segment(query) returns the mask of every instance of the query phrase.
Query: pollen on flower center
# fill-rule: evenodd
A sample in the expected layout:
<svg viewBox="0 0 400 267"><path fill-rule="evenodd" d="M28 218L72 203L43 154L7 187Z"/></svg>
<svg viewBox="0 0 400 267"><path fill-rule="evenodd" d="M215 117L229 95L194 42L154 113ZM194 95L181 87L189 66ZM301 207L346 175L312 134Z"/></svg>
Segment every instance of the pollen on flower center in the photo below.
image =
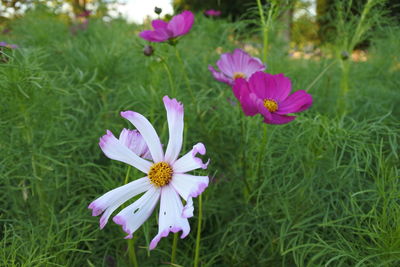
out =
<svg viewBox="0 0 400 267"><path fill-rule="evenodd" d="M240 72L235 72L234 71L233 76L234 79L241 78L246 78L246 75L244 73Z"/></svg>
<svg viewBox="0 0 400 267"><path fill-rule="evenodd" d="M275 112L278 108L278 104L275 100L269 99L264 99L264 100L263 104L265 108L266 108L271 112Z"/></svg>
<svg viewBox="0 0 400 267"><path fill-rule="evenodd" d="M173 171L171 167L168 163L164 162L159 162L152 165L148 174L151 183L159 187L161 187L168 184L172 178L173 172Z"/></svg>

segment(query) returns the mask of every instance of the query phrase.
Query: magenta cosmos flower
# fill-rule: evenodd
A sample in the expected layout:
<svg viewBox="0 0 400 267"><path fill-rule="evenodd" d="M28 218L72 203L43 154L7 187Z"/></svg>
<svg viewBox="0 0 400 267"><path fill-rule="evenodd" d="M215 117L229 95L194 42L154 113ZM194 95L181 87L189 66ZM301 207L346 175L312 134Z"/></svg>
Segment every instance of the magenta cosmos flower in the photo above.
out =
<svg viewBox="0 0 400 267"><path fill-rule="evenodd" d="M258 71L264 71L266 67L259 58L252 57L241 49L235 49L233 53L228 53L222 54L220 58L216 63L216 64L221 72L217 72L210 64L208 68L216 80L223 82L231 86L234 84L234 80L238 78L243 78L247 80L254 73Z"/></svg>
<svg viewBox="0 0 400 267"><path fill-rule="evenodd" d="M140 114L132 111L121 112L121 116L129 120L141 134L137 132L124 129L118 140L109 130L101 139L99 144L105 155L111 159L117 160L128 164L145 173L144 177L112 190L92 202L89 206L94 217L102 214L100 221L100 229L105 226L111 214L125 202L139 194L144 193L140 198L120 211L112 220L116 223L122 225L123 230L128 234L125 238L132 238L134 233L150 216L160 199L159 222L159 230L157 235L152 239L149 248L154 249L162 237L166 237L171 232L182 231L181 239L186 237L191 230L187 219L193 216L193 198L201 194L208 185L209 181L208 176L194 176L185 173L199 168L206 169L208 164L195 156L199 153L203 156L206 152L205 146L201 143L194 145L191 151L178 159L182 145L184 124L183 120L184 114L183 105L175 99L165 96L163 100L167 113L167 118L169 129L169 140L165 154L158 136L155 130L148 120ZM148 149L152 161L144 159ZM181 197L186 201L186 207L182 205Z"/></svg>
<svg viewBox="0 0 400 267"><path fill-rule="evenodd" d="M212 9L204 11L204 13L206 16L213 17L217 17L221 15L221 11L217 10Z"/></svg>
<svg viewBox="0 0 400 267"><path fill-rule="evenodd" d="M179 36L185 35L189 32L192 27L194 20L194 16L192 12L188 11L185 11L175 16L168 22L161 20L157 19L152 21L152 26L155 30L147 30L140 32L139 36L144 39L151 42L158 42L173 41Z"/></svg>
<svg viewBox="0 0 400 267"><path fill-rule="evenodd" d="M249 116L253 116L259 113L264 117L264 122L268 124L284 124L294 120L297 116L288 116L288 114L304 111L312 105L312 96L303 90L299 90L290 95L291 89L291 83L290 79L281 74L274 75L262 72L256 72L250 77L249 81L242 79L237 79L233 87L234 94L241 104L245 115Z"/></svg>

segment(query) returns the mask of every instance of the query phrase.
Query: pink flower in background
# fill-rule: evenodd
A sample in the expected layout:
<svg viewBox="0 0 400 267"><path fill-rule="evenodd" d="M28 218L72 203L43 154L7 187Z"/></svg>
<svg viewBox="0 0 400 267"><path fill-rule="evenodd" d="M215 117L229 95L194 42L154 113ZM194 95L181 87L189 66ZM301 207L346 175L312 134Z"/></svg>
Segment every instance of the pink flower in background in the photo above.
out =
<svg viewBox="0 0 400 267"><path fill-rule="evenodd" d="M191 230L187 219L193 216L193 198L201 194L208 185L209 181L208 176L194 176L185 173L199 168L206 169L208 164L195 156L199 153L203 156L206 152L205 146L201 143L194 145L191 151L178 159L182 145L184 124L183 120L184 114L183 105L175 99L165 96L163 100L167 113L167 118L169 130L169 140L165 154L158 136L155 130L148 120L140 114L132 111L121 112L121 116L127 119L136 127L138 131L132 131L124 129L118 139L109 131L101 138L99 144L105 155L111 159L121 161L130 165L145 173L144 177L112 190L92 202L89 206L94 217L102 214L100 221L100 228L104 227L112 213L125 202L139 194L144 193L141 197L118 213L112 220L116 223L122 225L123 230L128 234L125 238L132 238L134 233L150 216L160 199L159 222L159 231L150 244L149 249L154 249L162 237L166 237L171 232L182 231L181 239L186 237ZM148 150L151 161L145 160ZM186 206L182 205L181 197L186 201Z"/></svg>
<svg viewBox="0 0 400 267"><path fill-rule="evenodd" d="M144 39L151 42L158 42L173 41L177 37L184 35L188 33L192 27L194 20L194 16L192 12L188 11L185 11L175 16L168 22L161 20L157 19L152 21L152 26L155 30L147 30L140 32L139 36Z"/></svg>
<svg viewBox="0 0 400 267"><path fill-rule="evenodd" d="M221 11L217 10L212 9L204 11L204 13L206 16L213 17L217 17L221 15Z"/></svg>
<svg viewBox="0 0 400 267"><path fill-rule="evenodd" d="M264 71L266 67L259 58L252 57L241 49L235 49L233 53L228 53L222 54L220 58L216 63L216 64L221 72L216 71L210 64L208 68L216 80L223 82L231 86L234 84L234 80L238 78L243 78L248 80L252 74L258 71Z"/></svg>
<svg viewBox="0 0 400 267"><path fill-rule="evenodd" d="M87 10L84 10L82 13L75 15L79 18L87 18L91 15L91 11Z"/></svg>
<svg viewBox="0 0 400 267"><path fill-rule="evenodd" d="M18 48L18 45L13 44L9 44L3 41L1 42L0 43L0 47L2 47L10 49L14 49Z"/></svg>
<svg viewBox="0 0 400 267"><path fill-rule="evenodd" d="M299 90L290 95L291 89L291 83L290 79L281 74L274 75L262 72L256 72L250 77L249 81L242 79L237 79L233 87L233 91L236 97L241 103L245 115L249 116L253 116L259 113L264 117L264 122L268 124L284 124L290 122L296 118L296 116L288 116L287 114L295 113L303 111L309 108L312 104L312 96L303 90Z"/></svg>

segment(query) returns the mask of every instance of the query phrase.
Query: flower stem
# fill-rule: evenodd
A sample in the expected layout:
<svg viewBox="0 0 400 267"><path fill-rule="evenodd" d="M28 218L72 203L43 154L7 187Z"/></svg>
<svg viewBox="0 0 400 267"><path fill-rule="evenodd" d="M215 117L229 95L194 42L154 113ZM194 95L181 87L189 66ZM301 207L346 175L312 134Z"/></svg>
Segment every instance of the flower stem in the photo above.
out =
<svg viewBox="0 0 400 267"><path fill-rule="evenodd" d="M307 88L306 91L308 92L315 84L325 73L327 70L331 68L331 66L333 66L336 61L332 61L329 65L324 68L319 74L310 84Z"/></svg>
<svg viewBox="0 0 400 267"><path fill-rule="evenodd" d="M180 55L179 50L175 45L175 48L176 56L181 66L182 71L186 84L186 85L189 89L189 91L193 100L195 100L195 99L192 87L191 86L189 78L187 74L185 66L183 61Z"/></svg>
<svg viewBox="0 0 400 267"><path fill-rule="evenodd" d="M196 240L195 254L194 263L194 267L198 267L200 250L201 229L202 217L202 194L200 194L199 197L198 217L198 222Z"/></svg>
<svg viewBox="0 0 400 267"><path fill-rule="evenodd" d="M242 171L243 181L245 185L244 192L244 197L246 201L247 201L250 191L251 193L249 182L248 184L247 178L246 167L247 169L246 158L246 149L242 149L242 159L241 157L242 165ZM244 141L245 146L246 146L247 140L246 131L245 118L246 117L242 116L241 123L241 134ZM240 109L239 112L241 112Z"/></svg>
<svg viewBox="0 0 400 267"><path fill-rule="evenodd" d="M178 239L178 233L174 233L173 238L173 242L171 254L171 264L173 264L175 262L176 258L176 254Z"/></svg>
<svg viewBox="0 0 400 267"><path fill-rule="evenodd" d="M128 254L129 262L131 262L134 267L138 267L138 264L136 256L135 249L134 239L133 238L127 240L128 244ZM128 183L131 169L131 166L128 166L125 178L124 184L126 184Z"/></svg>
<svg viewBox="0 0 400 267"><path fill-rule="evenodd" d="M176 95L176 91L173 81L171 73L170 68L165 59L161 57L160 58L162 63L167 73L168 78L171 90L172 96L173 97L177 96Z"/></svg>
<svg viewBox="0 0 400 267"><path fill-rule="evenodd" d="M264 155L266 144L267 146L268 136L268 132L267 128L268 126L266 123L264 126L263 137L261 145L259 146L259 150L257 158L256 178L257 180L257 177L260 177L260 171L263 159L264 159L263 155ZM261 178L258 179L261 180Z"/></svg>
<svg viewBox="0 0 400 267"><path fill-rule="evenodd" d="M264 64L267 60L268 49L269 37L269 31L271 27L273 17L275 8L276 8L276 4L275 1L272 1L269 6L267 18L265 18L264 13L264 11L262 5L261 0L256 0L259 12L261 24L262 25L263 41L263 49L262 60Z"/></svg>

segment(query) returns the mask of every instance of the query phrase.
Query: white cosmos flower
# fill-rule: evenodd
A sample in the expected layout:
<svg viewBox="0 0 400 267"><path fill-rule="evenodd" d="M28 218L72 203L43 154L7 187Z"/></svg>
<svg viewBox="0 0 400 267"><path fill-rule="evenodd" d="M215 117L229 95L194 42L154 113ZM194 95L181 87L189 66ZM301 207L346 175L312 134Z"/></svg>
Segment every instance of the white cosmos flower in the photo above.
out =
<svg viewBox="0 0 400 267"><path fill-rule="evenodd" d="M182 104L175 99L164 96L163 101L166 109L169 129L169 140L165 155L158 135L150 122L141 114L131 111L121 112L121 116L127 119L136 127L137 131L123 129L118 140L109 130L100 140L99 144L106 157L126 163L142 171L146 176L119 187L108 192L94 201L89 206L94 217L102 214L100 221L100 229L104 227L112 213L125 202L139 194L144 193L139 199L119 212L113 219L114 222L121 225L124 231L128 234L125 238L132 238L135 231L150 217L160 198L159 223L159 231L150 244L149 249L154 249L162 237L166 237L171 232L182 231L181 239L186 237L191 230L187 218L193 217L193 203L192 198L201 194L208 185L209 181L208 176L194 176L185 173L199 168L206 169L208 164L196 156L198 152L203 156L206 152L205 146L201 143L194 145L191 151L178 159L182 145L184 125L183 121L184 113ZM182 205L181 197L186 201L186 207Z"/></svg>

